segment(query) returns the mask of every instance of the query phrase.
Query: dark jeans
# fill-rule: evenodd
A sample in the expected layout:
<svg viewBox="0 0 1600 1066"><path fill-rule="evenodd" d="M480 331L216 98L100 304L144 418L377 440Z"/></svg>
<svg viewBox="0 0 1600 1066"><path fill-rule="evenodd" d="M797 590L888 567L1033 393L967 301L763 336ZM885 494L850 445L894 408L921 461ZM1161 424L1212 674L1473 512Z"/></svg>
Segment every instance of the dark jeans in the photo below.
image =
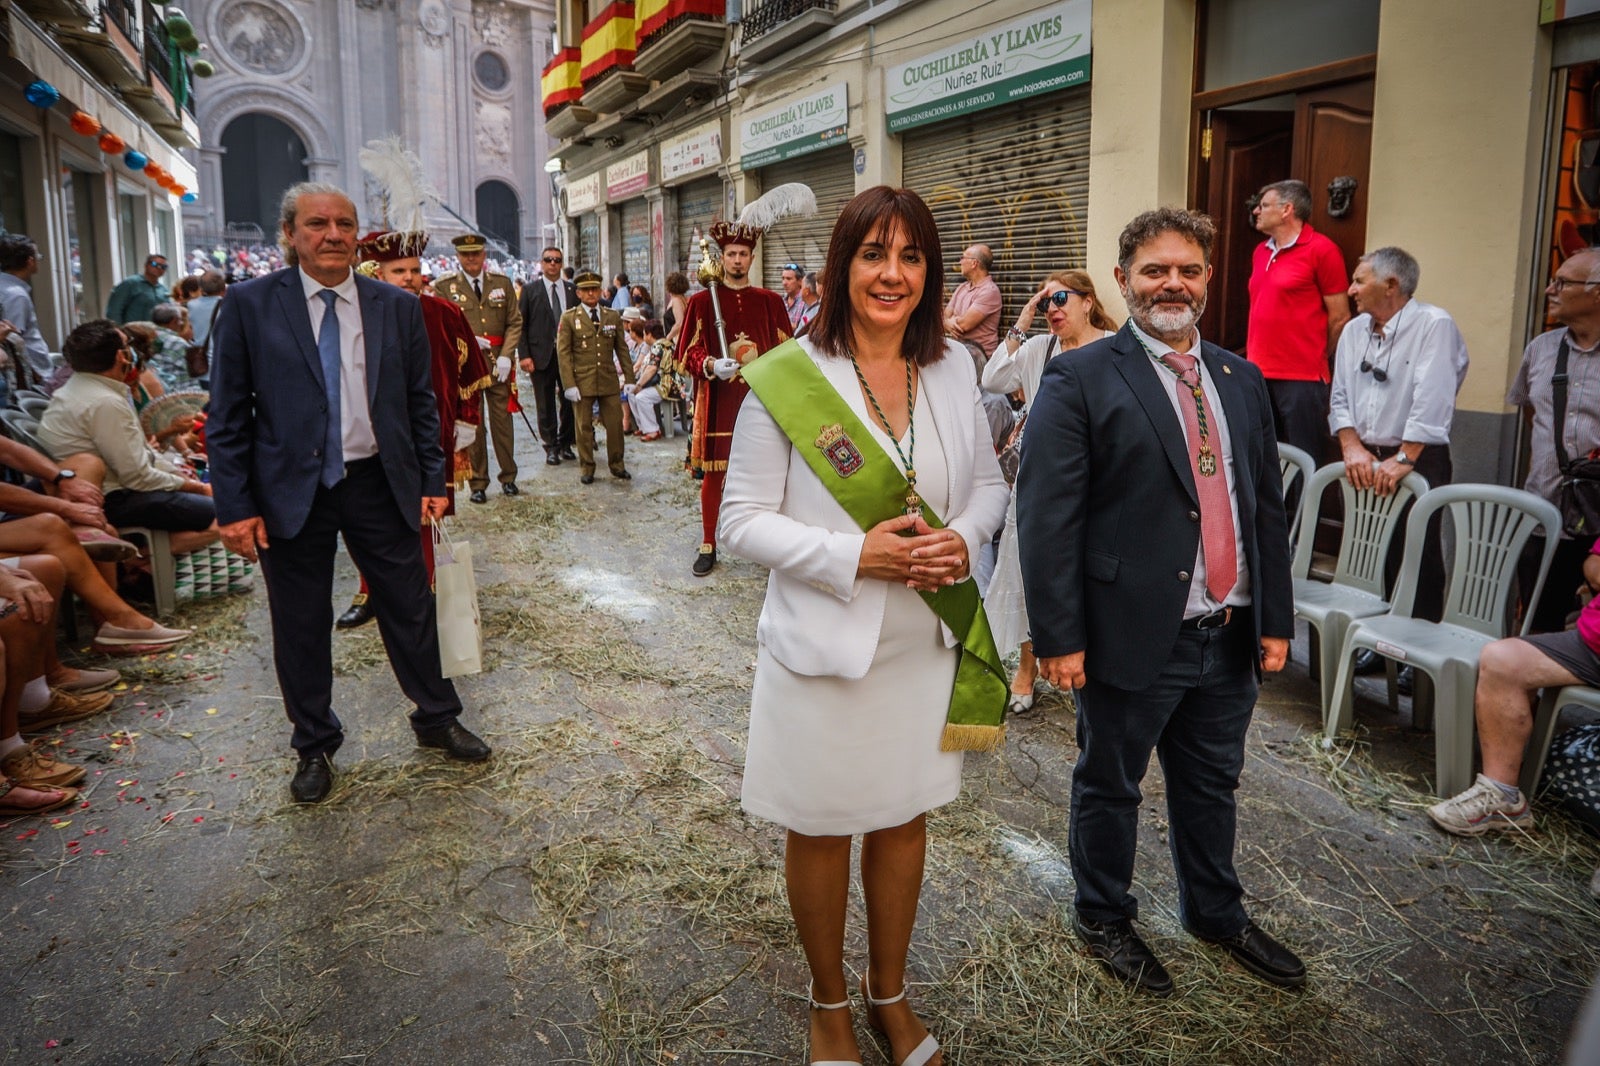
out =
<svg viewBox="0 0 1600 1066"><path fill-rule="evenodd" d="M1244 741L1258 691L1253 665L1258 653L1249 612L1246 608L1223 630L1183 631L1161 676L1145 690L1131 693L1093 680L1092 658L1089 683L1077 693L1079 757L1072 776L1069 853L1077 887L1076 909L1085 921L1104 922L1137 917L1137 900L1130 894L1142 783L1152 750L1158 754L1165 775L1170 846L1179 886L1180 916L1186 928L1203 937L1223 938L1237 934L1248 923L1233 859L1236 831L1235 792L1244 760Z"/></svg>
<svg viewBox="0 0 1600 1066"><path fill-rule="evenodd" d="M572 404L564 397L557 363L553 358L550 365L542 370L536 369L529 374L536 404L539 433L543 446L547 452L563 448L571 448L575 442L575 419Z"/></svg>
<svg viewBox="0 0 1600 1066"><path fill-rule="evenodd" d="M1583 567L1594 538L1564 539L1559 541L1538 602L1530 606L1528 602L1537 578L1538 568L1545 546L1545 537L1535 534L1529 541L1518 564L1518 579L1524 610L1533 614L1531 633L1557 632L1565 628L1567 616L1578 609L1576 592L1584 582Z"/></svg>
<svg viewBox="0 0 1600 1066"><path fill-rule="evenodd" d="M103 510L108 521L115 527L139 526L168 531L202 531L208 529L216 519L212 497L177 491L139 491L120 489L105 494Z"/></svg>
<svg viewBox="0 0 1600 1066"><path fill-rule="evenodd" d="M402 691L416 705L409 718L418 732L450 725L463 709L452 683L441 676L435 601L427 580L418 533L405 522L377 457L347 464L347 476L331 489L319 486L305 527L294 537L273 536L260 557L269 600L276 670L287 714L293 726L292 747L302 756L334 753L344 741L343 727L332 709L332 666L331 653L333 568L339 533L367 584L389 662Z"/></svg>

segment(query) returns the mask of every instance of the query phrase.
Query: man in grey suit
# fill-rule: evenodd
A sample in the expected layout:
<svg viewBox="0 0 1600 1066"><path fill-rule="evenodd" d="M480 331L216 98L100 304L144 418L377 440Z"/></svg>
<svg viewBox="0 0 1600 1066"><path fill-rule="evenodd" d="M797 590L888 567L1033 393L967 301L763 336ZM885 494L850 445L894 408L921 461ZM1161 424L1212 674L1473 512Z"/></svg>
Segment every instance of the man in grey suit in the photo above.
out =
<svg viewBox="0 0 1600 1066"><path fill-rule="evenodd" d="M574 459L575 425L572 404L564 397L556 351L557 330L562 314L579 303L575 287L562 276L563 254L559 248L547 247L541 252L541 273L524 284L520 297L523 326L520 357L520 366L529 376L536 403L540 437L545 447L547 465L558 465L563 458Z"/></svg>
<svg viewBox="0 0 1600 1066"><path fill-rule="evenodd" d="M1058 356L1048 364L1031 412L1017 490L1019 546L1032 638L1044 678L1077 691L1079 753L1071 790L1070 855L1076 882L1076 929L1116 978L1157 995L1170 993L1173 984L1156 956L1132 928L1138 903L1130 893L1142 780L1153 751L1163 764L1181 920L1194 936L1222 947L1257 976L1282 987L1304 984L1305 966L1247 916L1233 860L1236 827L1235 794L1261 672L1282 669L1293 628L1290 555L1270 401L1261 373L1251 363L1200 340L1196 325L1204 308L1216 227L1200 213L1164 208L1137 216L1121 233L1116 277L1129 308L1130 320L1117 335Z"/></svg>
<svg viewBox="0 0 1600 1066"><path fill-rule="evenodd" d="M351 268L357 237L356 208L342 189L304 182L285 193L281 219L286 268L231 288L212 330L212 389L207 437L218 523L228 549L261 563L269 598L276 668L299 762L290 790L298 802L320 802L332 788L332 757L345 736L331 705L332 576L338 536L369 581L371 599L395 677L415 707L410 717L419 744L471 762L489 758L490 748L457 721L462 708L453 685L441 676L435 605L421 557L420 524L445 513L444 462L431 379L430 348L419 301L408 291L354 274Z"/></svg>

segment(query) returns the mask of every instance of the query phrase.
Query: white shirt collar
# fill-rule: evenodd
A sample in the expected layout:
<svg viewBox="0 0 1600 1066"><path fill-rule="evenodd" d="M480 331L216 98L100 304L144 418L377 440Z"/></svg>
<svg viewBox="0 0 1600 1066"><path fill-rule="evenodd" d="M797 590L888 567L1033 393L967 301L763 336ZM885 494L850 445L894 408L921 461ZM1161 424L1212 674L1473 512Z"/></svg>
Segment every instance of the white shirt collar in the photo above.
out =
<svg viewBox="0 0 1600 1066"><path fill-rule="evenodd" d="M1130 317L1128 322L1137 338L1141 340L1150 357L1159 361L1160 356L1170 352L1178 352L1173 346L1164 341L1155 338L1141 329L1135 321ZM1197 327L1191 327L1193 331L1193 338L1188 352L1178 354L1188 354L1194 356L1198 363L1200 354L1198 350L1202 339L1198 335Z"/></svg>
<svg viewBox="0 0 1600 1066"><path fill-rule="evenodd" d="M343 281L337 285L327 286L308 275L303 268L297 267L307 302L318 299L317 293L326 288L332 288L338 295L340 299L354 303L356 299L355 275L353 270L349 272Z"/></svg>
<svg viewBox="0 0 1600 1066"><path fill-rule="evenodd" d="M1416 302L1414 298L1407 298L1406 302L1380 327L1373 327L1371 318L1369 313L1368 320L1369 332L1377 334L1383 341L1392 339L1400 321L1413 306Z"/></svg>
<svg viewBox="0 0 1600 1066"><path fill-rule="evenodd" d="M1268 249L1275 255L1283 250L1293 246L1298 242L1299 237L1304 231L1304 226L1299 230L1292 239L1281 245L1277 244L1274 238L1269 237L1266 242Z"/></svg>

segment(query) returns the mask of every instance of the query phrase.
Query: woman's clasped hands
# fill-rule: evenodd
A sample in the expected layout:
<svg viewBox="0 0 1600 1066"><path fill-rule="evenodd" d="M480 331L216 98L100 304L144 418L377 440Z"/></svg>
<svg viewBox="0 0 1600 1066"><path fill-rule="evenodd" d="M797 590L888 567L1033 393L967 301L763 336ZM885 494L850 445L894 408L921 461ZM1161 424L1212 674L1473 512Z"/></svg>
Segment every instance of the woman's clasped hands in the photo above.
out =
<svg viewBox="0 0 1600 1066"><path fill-rule="evenodd" d="M968 576L970 563L967 545L959 534L949 529L936 529L928 524L922 514L897 516L879 523L866 532L858 567L858 576L902 583L918 591L936 591L942 587L953 585Z"/></svg>

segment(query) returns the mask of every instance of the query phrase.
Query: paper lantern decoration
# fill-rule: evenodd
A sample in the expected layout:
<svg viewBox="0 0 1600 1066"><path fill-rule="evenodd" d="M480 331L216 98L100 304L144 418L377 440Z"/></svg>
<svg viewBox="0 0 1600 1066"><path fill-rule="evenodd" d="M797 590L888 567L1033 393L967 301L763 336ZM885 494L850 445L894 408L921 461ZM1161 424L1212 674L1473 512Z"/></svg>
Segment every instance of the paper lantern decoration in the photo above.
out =
<svg viewBox="0 0 1600 1066"><path fill-rule="evenodd" d="M175 42L180 50L189 55L193 55L198 53L201 46L199 41L194 35Z"/></svg>
<svg viewBox="0 0 1600 1066"><path fill-rule="evenodd" d="M94 116L82 110L78 110L73 113L69 120L69 124L73 131L84 136L92 136L100 132L101 124Z"/></svg>
<svg viewBox="0 0 1600 1066"><path fill-rule="evenodd" d="M98 147L103 153L112 155L121 154L126 148L126 142L119 136L108 131L103 132L98 142Z"/></svg>
<svg viewBox="0 0 1600 1066"><path fill-rule="evenodd" d="M123 155L123 163L131 170L141 170L148 164L148 158L142 153L134 149L130 149Z"/></svg>
<svg viewBox="0 0 1600 1066"><path fill-rule="evenodd" d="M46 109L54 106L60 99L61 95L58 89L46 81L41 79L31 82L25 89L25 99L33 106Z"/></svg>
<svg viewBox="0 0 1600 1066"><path fill-rule="evenodd" d="M165 24L168 33L175 41L194 36L194 27L181 10L169 9Z"/></svg>
<svg viewBox="0 0 1600 1066"><path fill-rule="evenodd" d="M191 71L196 77L207 78L212 77L215 73L215 67L209 60L201 59L192 63L191 67Z"/></svg>
<svg viewBox="0 0 1600 1066"><path fill-rule="evenodd" d="M150 178L154 179L159 179L163 172L163 168L153 160L146 158L140 169L144 169Z"/></svg>
<svg viewBox="0 0 1600 1066"><path fill-rule="evenodd" d="M188 191L187 187L180 184L175 183L170 186L170 192L184 202L192 202L190 198L193 194Z"/></svg>
<svg viewBox="0 0 1600 1066"><path fill-rule="evenodd" d="M193 204L198 202L198 197L196 193L191 191L184 191L180 197L180 201L184 204Z"/></svg>

